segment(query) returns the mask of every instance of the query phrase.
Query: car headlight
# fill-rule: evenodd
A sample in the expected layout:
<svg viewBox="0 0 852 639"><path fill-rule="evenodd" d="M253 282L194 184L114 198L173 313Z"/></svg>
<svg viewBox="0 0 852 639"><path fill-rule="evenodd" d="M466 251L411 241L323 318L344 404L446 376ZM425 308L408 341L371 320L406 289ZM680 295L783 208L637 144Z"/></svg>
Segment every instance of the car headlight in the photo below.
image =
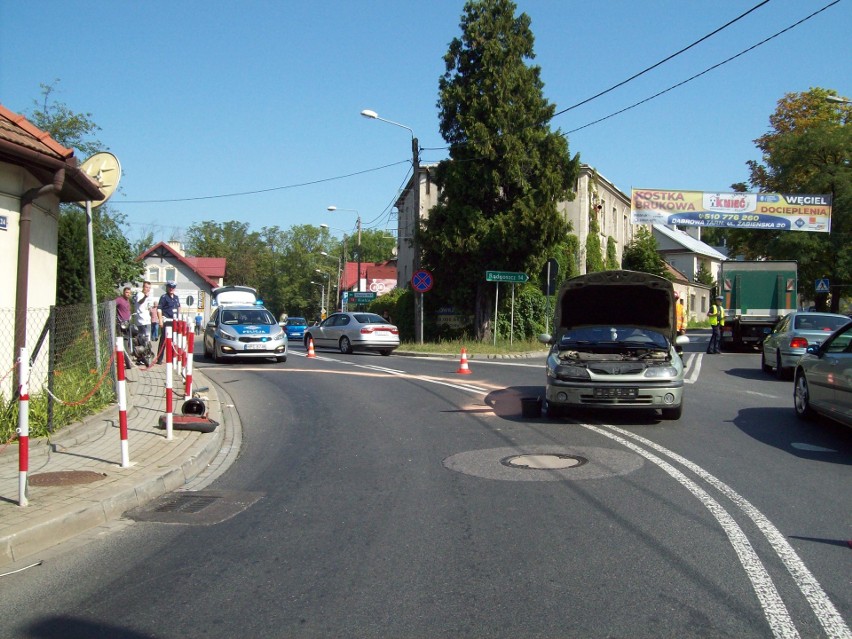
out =
<svg viewBox="0 0 852 639"><path fill-rule="evenodd" d="M237 341L238 339L236 336L224 331L220 328L217 332L217 336L222 339L230 341Z"/></svg>
<svg viewBox="0 0 852 639"><path fill-rule="evenodd" d="M553 356L548 358L547 367L548 376L558 379L565 380L589 380L590 376L588 371L585 367L564 363L557 357Z"/></svg>
<svg viewBox="0 0 852 639"><path fill-rule="evenodd" d="M678 370L672 366L661 366L659 367L652 367L645 370L644 377L649 378L672 378L678 376Z"/></svg>

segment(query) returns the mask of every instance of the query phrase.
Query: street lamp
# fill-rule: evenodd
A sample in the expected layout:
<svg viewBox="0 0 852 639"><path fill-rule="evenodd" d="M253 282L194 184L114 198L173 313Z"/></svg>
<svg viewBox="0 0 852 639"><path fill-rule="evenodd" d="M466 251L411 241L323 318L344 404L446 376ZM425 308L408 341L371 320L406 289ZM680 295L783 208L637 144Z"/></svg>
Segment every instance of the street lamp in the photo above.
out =
<svg viewBox="0 0 852 639"><path fill-rule="evenodd" d="M420 217L420 164L418 139L415 137L413 129L403 124L380 117L375 111L368 109L361 110L361 115L366 118L380 121L408 130L411 135L411 140L413 175L412 181L414 202L415 224L413 231L412 247L414 254L412 274L420 268L420 253L418 239L418 233ZM418 343L423 344L423 306L422 293L415 293L415 339Z"/></svg>
<svg viewBox="0 0 852 639"><path fill-rule="evenodd" d="M323 293L325 300L325 305L323 310L321 308L321 316L324 309L326 313L327 315L328 309L328 295L330 288L330 274L319 269L315 269L315 272L322 275L326 278L326 284L324 287ZM322 305L322 299L321 302ZM322 318L325 319L325 317Z"/></svg>
<svg viewBox="0 0 852 639"><path fill-rule="evenodd" d="M343 211L355 212L357 216L356 226L357 230L357 255L356 255L358 271L357 273L356 290L360 292L361 270L361 264L362 260L361 251L361 219L360 214L356 209L340 208L333 205L327 207L328 211L333 212L338 210Z"/></svg>
<svg viewBox="0 0 852 639"><path fill-rule="evenodd" d="M312 280L309 282L313 285L319 286L321 287L320 306L320 319L322 319L321 314L322 316L323 297L324 299L325 292L324 287L324 283L318 282Z"/></svg>
<svg viewBox="0 0 852 639"><path fill-rule="evenodd" d="M824 97L826 101L835 103L844 104L852 104L852 100L851 102L850 99L832 95L828 95Z"/></svg>

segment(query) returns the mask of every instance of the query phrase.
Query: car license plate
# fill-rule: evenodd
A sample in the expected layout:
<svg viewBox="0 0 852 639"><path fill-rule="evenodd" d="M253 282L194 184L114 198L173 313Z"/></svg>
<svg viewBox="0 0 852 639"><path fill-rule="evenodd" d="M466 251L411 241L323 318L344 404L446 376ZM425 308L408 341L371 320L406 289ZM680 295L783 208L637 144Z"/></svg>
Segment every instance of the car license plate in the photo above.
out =
<svg viewBox="0 0 852 639"><path fill-rule="evenodd" d="M246 350L266 350L266 344L264 343L250 343L246 345Z"/></svg>
<svg viewBox="0 0 852 639"><path fill-rule="evenodd" d="M601 398L634 398L638 396L638 388L634 387L596 387L594 390L594 397Z"/></svg>

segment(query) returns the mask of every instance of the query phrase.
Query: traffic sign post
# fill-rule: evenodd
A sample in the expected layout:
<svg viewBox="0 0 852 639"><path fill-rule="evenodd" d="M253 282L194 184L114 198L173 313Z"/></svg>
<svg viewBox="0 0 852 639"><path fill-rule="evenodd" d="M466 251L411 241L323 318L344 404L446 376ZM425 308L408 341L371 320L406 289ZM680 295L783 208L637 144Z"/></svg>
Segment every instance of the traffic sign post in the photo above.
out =
<svg viewBox="0 0 852 639"><path fill-rule="evenodd" d="M411 281L412 288L419 296L419 305L420 311L419 315L416 319L419 323L419 332L420 344L423 344L423 305L422 294L432 289L434 282L433 274L429 271L424 269L419 269L412 274Z"/></svg>
<svg viewBox="0 0 852 639"><path fill-rule="evenodd" d="M499 301L499 283L503 282L512 284L512 297L510 327L510 344L513 340L514 304L514 287L515 283L523 283L528 281L529 277L526 273L520 272L490 271L486 271L486 282L495 282L495 303L494 326L494 344L496 347L497 339L498 305Z"/></svg>

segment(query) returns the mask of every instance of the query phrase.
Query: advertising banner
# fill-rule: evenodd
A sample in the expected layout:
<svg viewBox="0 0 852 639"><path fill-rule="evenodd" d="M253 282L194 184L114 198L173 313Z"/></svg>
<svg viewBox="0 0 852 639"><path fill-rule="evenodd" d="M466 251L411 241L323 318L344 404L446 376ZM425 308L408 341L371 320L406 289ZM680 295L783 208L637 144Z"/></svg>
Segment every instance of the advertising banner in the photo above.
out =
<svg viewBox="0 0 852 639"><path fill-rule="evenodd" d="M766 193L726 193L648 189L632 189L631 204L631 222L639 224L657 223L668 225L819 232L830 232L832 198L830 194L809 195Z"/></svg>

